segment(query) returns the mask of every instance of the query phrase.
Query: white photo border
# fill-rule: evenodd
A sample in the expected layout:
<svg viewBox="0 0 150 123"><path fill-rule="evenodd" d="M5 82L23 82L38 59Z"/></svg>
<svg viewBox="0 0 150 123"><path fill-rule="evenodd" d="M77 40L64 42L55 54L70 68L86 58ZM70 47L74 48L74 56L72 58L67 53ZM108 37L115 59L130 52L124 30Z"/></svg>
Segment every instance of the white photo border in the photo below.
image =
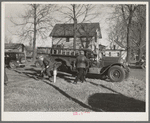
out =
<svg viewBox="0 0 150 123"><path fill-rule="evenodd" d="M83 4L87 3L92 4L135 4L146 4L147 12L146 10L147 15L146 24L147 24L146 33L147 34L146 39L146 64L147 67L146 70L146 112L121 112L92 112L89 114L78 116L73 116L73 113L71 112L4 112L4 66L4 41L5 33L4 29L5 17L5 4L21 4L38 3L43 4L48 3L50 2L2 2L1 5L1 26L2 24L1 33L1 40L2 38L1 47L1 92L1 117L2 121L148 121L149 115L149 90L149 45L149 3L147 2L128 2L130 1L124 2L117 2L107 1L105 2L51 2L49 3L56 4L69 4L73 3L77 4L78 3Z"/></svg>

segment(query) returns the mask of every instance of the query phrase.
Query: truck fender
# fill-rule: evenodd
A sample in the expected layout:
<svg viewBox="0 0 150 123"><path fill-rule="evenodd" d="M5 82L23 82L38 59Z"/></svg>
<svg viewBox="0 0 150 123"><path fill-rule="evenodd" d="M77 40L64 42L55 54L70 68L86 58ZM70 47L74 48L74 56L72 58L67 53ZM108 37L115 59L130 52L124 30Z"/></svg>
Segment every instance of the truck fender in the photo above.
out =
<svg viewBox="0 0 150 123"><path fill-rule="evenodd" d="M55 61L65 62L65 63L68 67L72 68L72 67L69 61L63 58L56 58Z"/></svg>
<svg viewBox="0 0 150 123"><path fill-rule="evenodd" d="M112 64L108 66L104 67L101 69L100 74L105 74L103 73L108 72L109 68L116 65L121 66L124 68L126 67L124 65L119 63L114 63L116 64Z"/></svg>

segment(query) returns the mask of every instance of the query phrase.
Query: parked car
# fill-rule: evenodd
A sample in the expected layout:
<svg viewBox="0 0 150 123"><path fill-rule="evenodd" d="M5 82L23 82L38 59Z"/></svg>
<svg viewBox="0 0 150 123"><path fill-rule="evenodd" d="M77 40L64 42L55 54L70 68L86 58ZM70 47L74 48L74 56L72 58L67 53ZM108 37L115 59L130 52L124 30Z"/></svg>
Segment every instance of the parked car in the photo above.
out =
<svg viewBox="0 0 150 123"><path fill-rule="evenodd" d="M130 68L134 67L135 68L139 68L145 70L146 68L146 60L145 56L142 56L139 61L138 57L133 61L130 62L129 67L132 67Z"/></svg>
<svg viewBox="0 0 150 123"><path fill-rule="evenodd" d="M5 65L13 69L13 68L20 67L25 67L25 54L22 52L5 52Z"/></svg>
<svg viewBox="0 0 150 123"><path fill-rule="evenodd" d="M141 59L140 60L136 62L136 66L139 67L143 68L141 69L146 69L146 61L145 57L141 57Z"/></svg>
<svg viewBox="0 0 150 123"><path fill-rule="evenodd" d="M89 61L90 67L89 65L88 73L90 73L99 74L101 79L104 79L109 78L111 81L116 82L120 82L129 77L129 71L128 63L121 58L121 56L118 56L114 57L102 55L102 57L101 59L97 61L96 59L97 55L91 50L86 48L82 49L77 49L53 48L49 48L47 52L50 55L55 59L55 61L61 62L63 64L58 68L63 70L66 69L69 71L76 71L75 62L76 58L78 55L80 50L82 50L86 53L85 54Z"/></svg>

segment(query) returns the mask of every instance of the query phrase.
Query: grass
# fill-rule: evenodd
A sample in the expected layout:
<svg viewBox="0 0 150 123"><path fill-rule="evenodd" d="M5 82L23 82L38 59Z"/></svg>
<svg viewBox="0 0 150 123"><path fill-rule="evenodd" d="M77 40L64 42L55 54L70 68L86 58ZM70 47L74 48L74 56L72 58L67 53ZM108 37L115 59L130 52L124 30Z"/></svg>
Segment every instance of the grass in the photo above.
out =
<svg viewBox="0 0 150 123"><path fill-rule="evenodd" d="M11 111L16 112L20 111L25 112L25 111L30 112L34 111L37 112L41 111L42 112L56 112L61 111L66 112L75 112L84 111L88 112L99 111L127 111L119 106L126 106L120 102L120 98L124 100L124 102L128 102L132 97L132 103L136 103L135 108L129 101L129 108L127 105L125 109L129 109L128 111L144 111L145 99L145 81L141 80L137 81L134 77L130 77L128 81L124 81L120 83L114 83L92 78L88 78L86 83L79 83L75 85L71 83L74 79L70 74L59 73L57 77L57 83L50 82L47 80L42 81L40 80L38 81L27 75L23 73L18 73L11 70L7 70L8 77L10 81L6 87L5 85L4 92L4 111ZM31 69L25 68L27 69L19 69L19 71L24 71L30 74L36 72ZM112 100L115 98L116 101Z"/></svg>

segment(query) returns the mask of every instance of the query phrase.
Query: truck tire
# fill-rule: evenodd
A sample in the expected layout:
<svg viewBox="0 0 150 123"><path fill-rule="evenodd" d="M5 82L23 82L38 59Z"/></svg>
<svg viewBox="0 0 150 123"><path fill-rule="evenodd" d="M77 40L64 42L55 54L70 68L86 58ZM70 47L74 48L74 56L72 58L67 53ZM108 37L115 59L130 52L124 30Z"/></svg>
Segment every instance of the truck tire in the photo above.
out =
<svg viewBox="0 0 150 123"><path fill-rule="evenodd" d="M10 61L9 63L9 67L12 69L15 69L16 67L16 65L14 61Z"/></svg>
<svg viewBox="0 0 150 123"><path fill-rule="evenodd" d="M25 58L22 57L20 60L20 61L23 65L26 61Z"/></svg>
<svg viewBox="0 0 150 123"><path fill-rule="evenodd" d="M37 61L36 60L35 65L37 68L41 67L40 63Z"/></svg>
<svg viewBox="0 0 150 123"><path fill-rule="evenodd" d="M114 82L120 82L125 79L125 73L124 69L119 66L112 66L108 71L108 75L111 81Z"/></svg>

